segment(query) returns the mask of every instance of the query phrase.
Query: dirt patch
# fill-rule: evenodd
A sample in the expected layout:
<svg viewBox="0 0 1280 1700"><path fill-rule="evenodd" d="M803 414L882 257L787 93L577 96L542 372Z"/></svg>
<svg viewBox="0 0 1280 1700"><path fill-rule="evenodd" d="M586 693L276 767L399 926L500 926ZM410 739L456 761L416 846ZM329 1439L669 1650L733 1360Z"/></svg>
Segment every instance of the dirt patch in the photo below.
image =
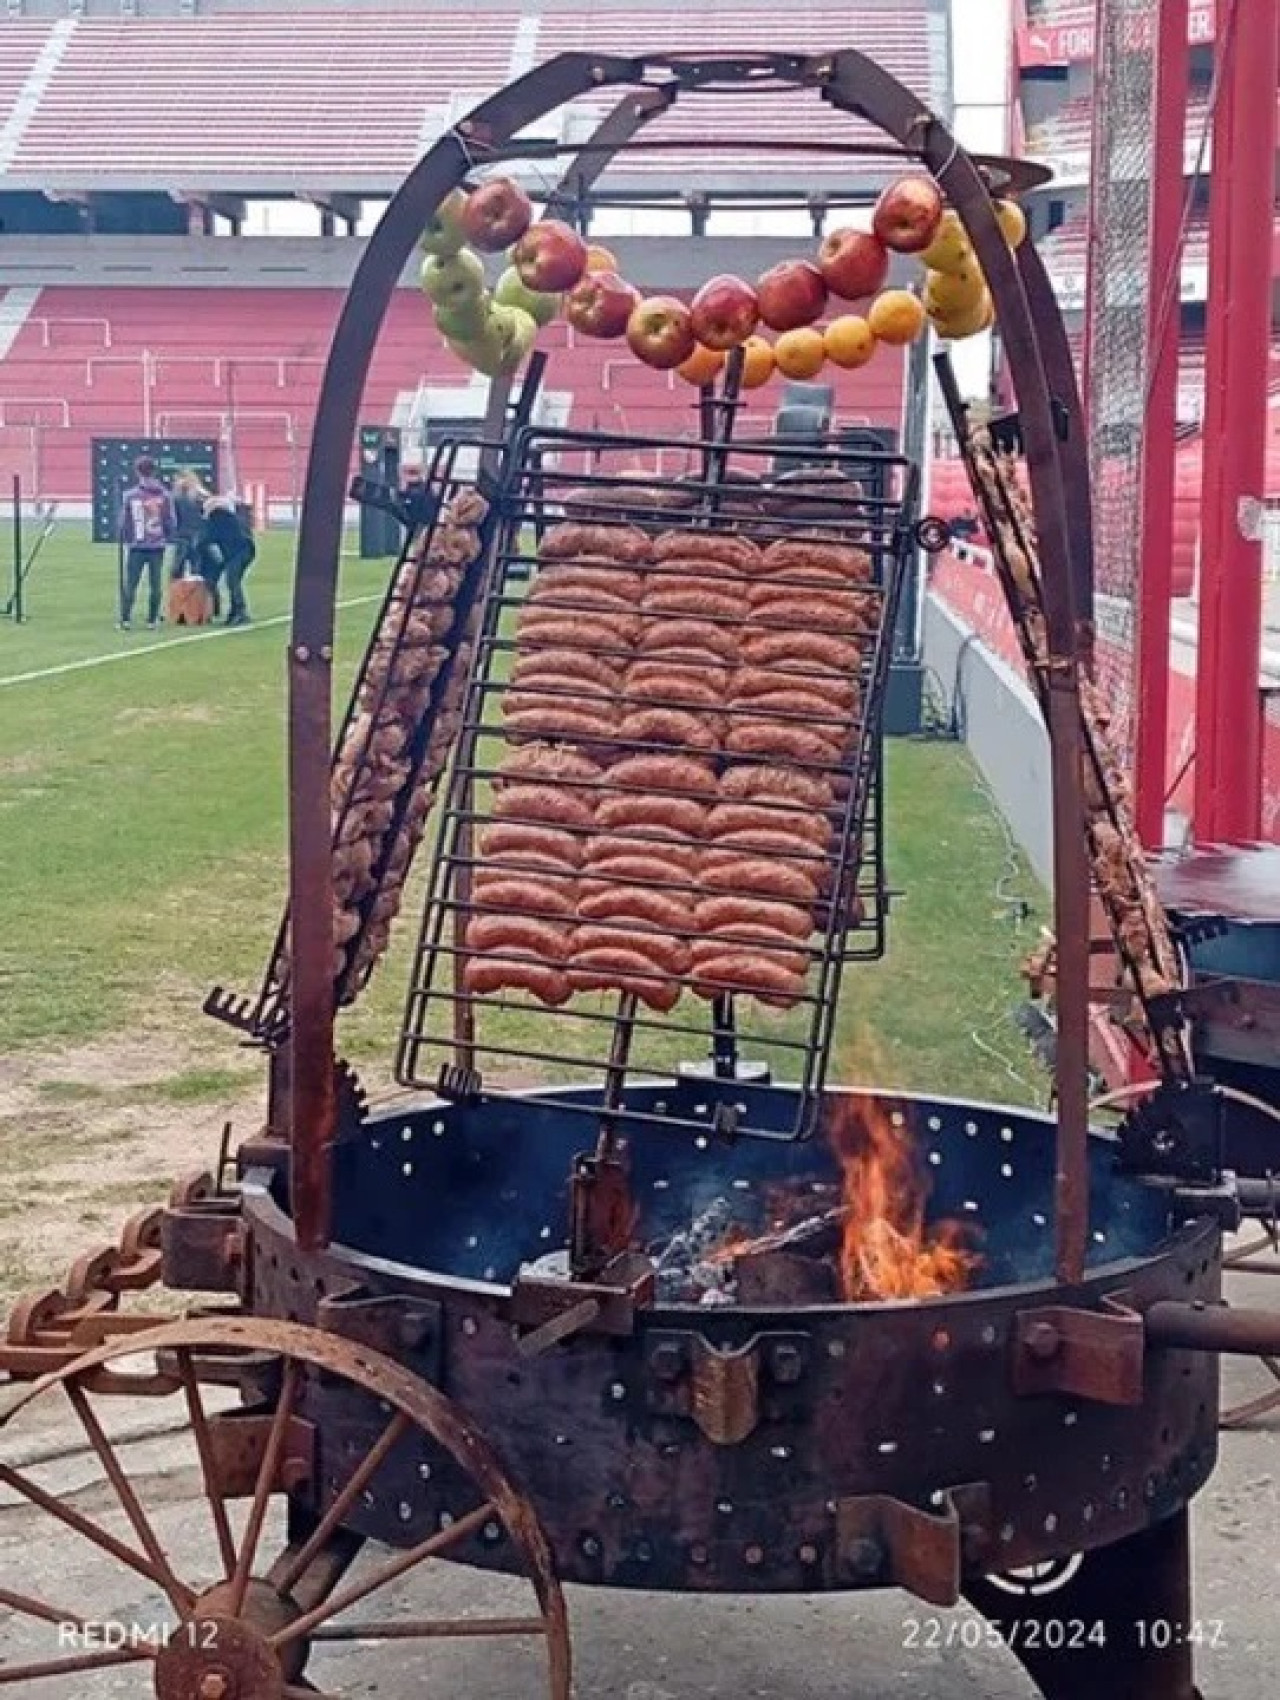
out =
<svg viewBox="0 0 1280 1700"><path fill-rule="evenodd" d="M0 1059L0 1248L0 1314L19 1289L58 1282L76 1257L117 1239L120 1226L137 1208L164 1200L173 1177L214 1164L224 1123L231 1119L235 1138L243 1138L260 1124L264 1099L262 1069L256 1062L232 1069L226 1045L201 1045L161 1032L143 1032L130 1037L79 1046L48 1055L32 1053ZM208 1083L208 1094L186 1089L190 1082Z"/></svg>
<svg viewBox="0 0 1280 1700"><path fill-rule="evenodd" d="M220 717L213 704L198 702L161 708L140 706L121 709L114 717L114 726L130 730L154 726L168 726L176 724L216 724Z"/></svg>

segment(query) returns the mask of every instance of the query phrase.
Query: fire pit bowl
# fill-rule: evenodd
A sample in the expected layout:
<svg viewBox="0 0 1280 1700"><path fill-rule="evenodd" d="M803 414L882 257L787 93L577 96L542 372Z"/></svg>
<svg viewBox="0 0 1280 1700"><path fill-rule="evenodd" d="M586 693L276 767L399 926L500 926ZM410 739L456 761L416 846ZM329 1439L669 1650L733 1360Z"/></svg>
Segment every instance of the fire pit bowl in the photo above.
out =
<svg viewBox="0 0 1280 1700"><path fill-rule="evenodd" d="M565 1330L537 1333L520 1302L525 1277L553 1265L569 1234L567 1176L585 1139L581 1118L538 1103L425 1104L363 1121L337 1148L335 1243L316 1258L298 1252L278 1179L266 1168L244 1172L244 1222L253 1242L252 1310L344 1332L395 1354L475 1417L531 1498L565 1581L679 1590L808 1592L902 1583L927 1597L952 1598L962 1574L1003 1571L1120 1540L1179 1510L1213 1469L1218 1363L1212 1353L1144 1349L1142 1312L1160 1300L1215 1300L1219 1289L1218 1230L1209 1220L1171 1233L1160 1194L1113 1174L1110 1141L1092 1138L1090 1265L1079 1288L1052 1281L1053 1123L1046 1117L956 1101L829 1093L827 1115L859 1119L876 1112L909 1137L930 1187L927 1217L980 1224L980 1264L967 1291L906 1303L639 1303L566 1281L568 1296L595 1316L546 1310ZM842 1170L825 1142L716 1141L711 1135L637 1140L629 1153L640 1244L661 1249L719 1198L731 1199L735 1225L749 1233L768 1227L766 1197L814 1195L827 1207ZM351 1521L365 1532L404 1543L456 1513L459 1484L445 1459L393 1456ZM377 1433L378 1413L314 1411L320 1447L350 1446L361 1422ZM674 1086L628 1088L633 1105L687 1095L685 1109L711 1117L713 1091L690 1079ZM746 1086L756 1118L794 1116L786 1086ZM457 1556L496 1570L513 1562L506 1542L474 1539Z"/></svg>

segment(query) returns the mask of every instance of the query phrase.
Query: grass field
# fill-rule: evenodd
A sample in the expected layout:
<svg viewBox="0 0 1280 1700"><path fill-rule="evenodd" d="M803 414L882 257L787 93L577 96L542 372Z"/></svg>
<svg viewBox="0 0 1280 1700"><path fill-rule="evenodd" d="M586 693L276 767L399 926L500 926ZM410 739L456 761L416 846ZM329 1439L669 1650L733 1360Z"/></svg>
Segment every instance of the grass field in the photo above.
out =
<svg viewBox="0 0 1280 1700"><path fill-rule="evenodd" d="M93 546L64 527L44 550L28 588L29 624L0 623L0 1283L81 1250L58 1244L69 1222L99 1215L114 1222L135 1196L154 1196L168 1173L206 1155L224 1110L252 1117L259 1065L197 1007L212 982L252 991L273 937L284 887L284 647L292 539L268 536L247 586L256 623L235 633L114 630L115 549ZM1043 1084L1008 1018L1021 992L1017 966L1033 941L1044 898L1007 841L963 751L946 742L895 741L889 752L889 878L897 889L888 960L847 973L836 1076L1015 1102L1042 1095ZM342 1047L376 1089L386 1078L403 996L406 953L402 947L343 1026ZM344 562L337 667L344 691L377 604L386 566Z"/></svg>

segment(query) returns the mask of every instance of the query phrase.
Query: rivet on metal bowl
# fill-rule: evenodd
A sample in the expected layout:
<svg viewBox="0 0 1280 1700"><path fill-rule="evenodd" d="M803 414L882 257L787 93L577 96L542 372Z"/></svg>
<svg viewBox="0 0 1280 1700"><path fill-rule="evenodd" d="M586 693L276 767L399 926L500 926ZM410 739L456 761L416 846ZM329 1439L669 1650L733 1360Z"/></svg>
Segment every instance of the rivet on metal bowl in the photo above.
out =
<svg viewBox="0 0 1280 1700"><path fill-rule="evenodd" d="M294 652L295 658L304 664L310 660L311 653L309 647L305 645L297 645Z"/></svg>
<svg viewBox="0 0 1280 1700"><path fill-rule="evenodd" d="M483 1538L487 1543L494 1544L500 1540L503 1532L501 1524L495 1521L491 1521L485 1524L482 1532Z"/></svg>
<svg viewBox="0 0 1280 1700"><path fill-rule="evenodd" d="M322 659L327 662L332 660L333 654L332 646L327 645L323 645L319 652Z"/></svg>
<svg viewBox="0 0 1280 1700"><path fill-rule="evenodd" d="M1025 1334L1025 1346L1030 1355L1039 1360L1050 1360L1061 1350L1062 1340L1060 1332L1053 1324L1046 1322L1036 1322Z"/></svg>
<svg viewBox="0 0 1280 1700"><path fill-rule="evenodd" d="M757 1545L752 1545L745 1548L744 1557L748 1566L757 1566L763 1562L764 1556L763 1548Z"/></svg>
<svg viewBox="0 0 1280 1700"><path fill-rule="evenodd" d="M613 1382L610 1388L610 1396L615 1401L621 1401L625 1399L627 1390L624 1384L620 1382Z"/></svg>
<svg viewBox="0 0 1280 1700"><path fill-rule="evenodd" d="M463 1334L469 1337L474 1336L478 1331L478 1323L474 1317L467 1316L463 1319L461 1326Z"/></svg>
<svg viewBox="0 0 1280 1700"><path fill-rule="evenodd" d="M585 1557L593 1559L599 1556L602 1550L600 1541L593 1535L585 1535L580 1542L581 1551Z"/></svg>
<svg viewBox="0 0 1280 1700"><path fill-rule="evenodd" d="M827 1348L828 1356L833 1359L840 1359L845 1355L846 1349L845 1341L836 1339L829 1342Z"/></svg>
<svg viewBox="0 0 1280 1700"><path fill-rule="evenodd" d="M813 1544L804 1544L798 1550L797 1556L800 1563L808 1566L818 1562L818 1550Z"/></svg>
<svg viewBox="0 0 1280 1700"><path fill-rule="evenodd" d="M707 1564L709 1556L708 1548L703 1543L695 1543L690 1547L689 1554L690 1560L694 1565L703 1566Z"/></svg>
<svg viewBox="0 0 1280 1700"><path fill-rule="evenodd" d="M731 1515L734 1509L732 1501L726 1500L721 1500L716 1503L716 1511L722 1515Z"/></svg>
<svg viewBox="0 0 1280 1700"><path fill-rule="evenodd" d="M860 1579L870 1580L880 1575L884 1564L884 1552L879 1543L870 1539L863 1538L852 1541L845 1554L846 1565L852 1575Z"/></svg>

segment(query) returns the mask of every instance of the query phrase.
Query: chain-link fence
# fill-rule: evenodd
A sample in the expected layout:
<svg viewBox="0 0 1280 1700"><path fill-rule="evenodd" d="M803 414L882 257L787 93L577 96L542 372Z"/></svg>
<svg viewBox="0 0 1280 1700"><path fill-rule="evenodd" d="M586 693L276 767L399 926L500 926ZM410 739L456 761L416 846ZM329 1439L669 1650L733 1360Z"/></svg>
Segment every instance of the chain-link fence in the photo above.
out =
<svg viewBox="0 0 1280 1700"><path fill-rule="evenodd" d="M1141 451L1148 384L1147 317L1151 267L1151 186L1154 167L1155 39L1159 0L1102 0L1094 72L1095 95L1086 370L1096 529L1096 564L1099 675L1115 717L1115 731L1122 749L1131 757L1138 645Z"/></svg>

